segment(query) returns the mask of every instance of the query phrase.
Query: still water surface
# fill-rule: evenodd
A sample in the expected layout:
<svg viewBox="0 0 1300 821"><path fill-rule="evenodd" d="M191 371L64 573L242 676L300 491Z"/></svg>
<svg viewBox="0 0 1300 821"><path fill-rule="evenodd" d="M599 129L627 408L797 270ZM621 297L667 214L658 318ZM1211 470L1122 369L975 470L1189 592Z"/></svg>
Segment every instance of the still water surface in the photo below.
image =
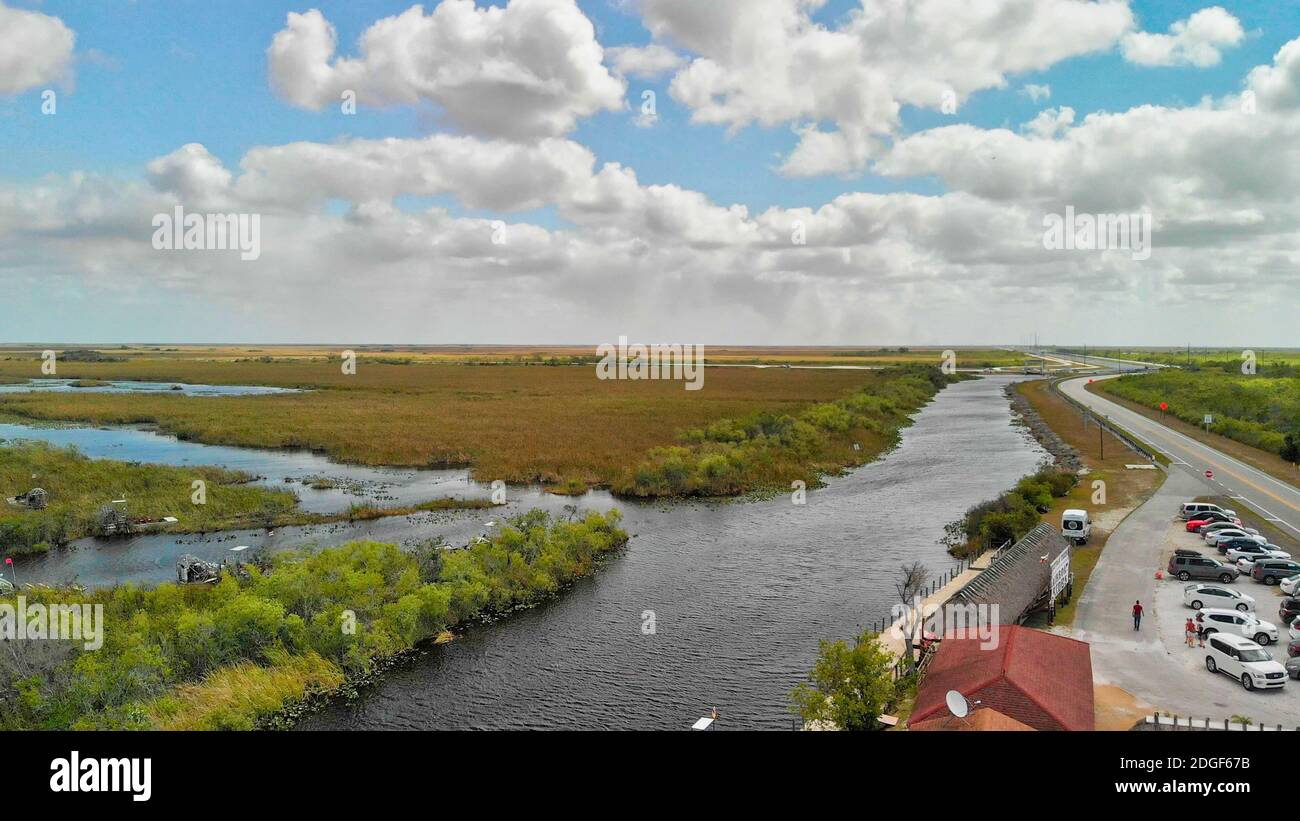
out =
<svg viewBox="0 0 1300 821"><path fill-rule="evenodd" d="M1002 391L1010 377L992 377L951 385L919 414L895 451L808 494L806 505L793 505L788 494L764 501L631 503L598 491L575 500L513 487L506 509L421 514L359 523L197 536L150 535L124 541L83 540L71 549L19 561L19 580L99 585L128 580L147 582L173 578L176 557L187 552L217 561L242 544L273 550L370 538L408 545L437 535L459 544L498 525L502 518L537 506L562 514L566 505L621 510L632 541L624 553L553 601L491 625L473 627L451 644L439 646L389 674L352 703L338 702L303 722L304 729L565 728L685 728L716 705L724 728L790 728L787 693L807 673L821 638L845 638L890 611L892 578L900 563L920 559L938 576L953 564L938 544L944 526L972 505L998 495L1047 456L1014 422ZM46 428L0 425L0 437L37 439L78 446L90 456L171 464L216 464L250 472L270 486L293 487L309 511L341 510L362 498L394 504L443 496L488 497L490 490L468 480L464 471L391 470L339 465L315 454L208 446L132 429ZM312 476L334 477L346 487L317 492L299 483ZM654 633L642 632L653 613Z"/></svg>
<svg viewBox="0 0 1300 821"><path fill-rule="evenodd" d="M721 713L720 729L790 729L787 693L810 669L820 638L845 638L890 610L892 576L902 562L919 559L939 574L952 564L938 543L944 525L974 504L1000 494L1047 455L1013 423L1002 391L1006 378L991 378L951 385L920 414L896 451L809 494L806 506L793 506L789 497L741 504L691 504L650 508L622 505L632 540L626 554L547 605L468 632L391 673L351 704L341 701L303 721L303 729L441 729L446 728L685 729L715 705ZM654 611L655 634L641 631L647 611Z"/></svg>

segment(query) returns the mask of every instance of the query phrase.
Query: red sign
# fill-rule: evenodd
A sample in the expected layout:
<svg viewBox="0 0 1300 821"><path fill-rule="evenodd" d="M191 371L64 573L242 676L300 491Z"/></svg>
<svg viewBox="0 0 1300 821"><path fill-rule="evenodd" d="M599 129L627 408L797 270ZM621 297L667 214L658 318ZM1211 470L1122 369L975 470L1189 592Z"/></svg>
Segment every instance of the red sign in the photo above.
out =
<svg viewBox="0 0 1300 821"><path fill-rule="evenodd" d="M1214 475L1213 470L1208 469L1203 473L1207 479L1213 479Z"/></svg>
<svg viewBox="0 0 1300 821"><path fill-rule="evenodd" d="M1165 412L1168 408L1168 404L1164 402L1163 401L1160 405L1160 409Z"/></svg>

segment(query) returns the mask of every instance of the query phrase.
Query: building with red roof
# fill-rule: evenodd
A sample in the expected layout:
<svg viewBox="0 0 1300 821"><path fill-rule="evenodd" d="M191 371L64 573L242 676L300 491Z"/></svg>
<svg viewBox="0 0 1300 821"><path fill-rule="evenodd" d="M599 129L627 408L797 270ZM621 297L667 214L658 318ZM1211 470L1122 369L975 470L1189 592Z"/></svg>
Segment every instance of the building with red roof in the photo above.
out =
<svg viewBox="0 0 1300 821"><path fill-rule="evenodd" d="M973 710L989 709L1035 730L1094 730L1095 722L1090 648L1088 643L1020 626L1002 625L998 630L996 647L984 647L991 642L978 638L949 638L941 642L918 688L915 707L909 719L909 729L939 729L950 726L950 722L932 723L937 719L952 719L945 700L949 691L956 690L966 697Z"/></svg>

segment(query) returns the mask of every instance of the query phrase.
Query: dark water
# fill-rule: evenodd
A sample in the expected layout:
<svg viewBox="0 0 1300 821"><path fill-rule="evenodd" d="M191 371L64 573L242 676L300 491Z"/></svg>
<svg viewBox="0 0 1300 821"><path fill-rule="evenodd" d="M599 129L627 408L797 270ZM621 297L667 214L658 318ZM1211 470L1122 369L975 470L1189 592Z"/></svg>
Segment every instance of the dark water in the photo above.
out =
<svg viewBox="0 0 1300 821"><path fill-rule="evenodd" d="M994 377L952 385L919 415L894 453L807 494L807 504L796 507L788 495L757 502L626 503L597 491L575 500L511 487L506 508L423 514L358 523L180 537L162 534L115 541L82 540L74 548L18 561L20 582L78 582L92 587L127 580L154 582L173 578L176 557L187 552L209 559L232 558L237 545L273 550L370 538L407 545L437 535L459 544L498 525L507 516L538 506L562 514L566 505L622 510L631 545L596 574L542 607L478 628L387 675L353 704L339 703L304 721L305 729L416 728L685 728L715 704L723 716L722 728L788 728L787 692L809 669L821 637L847 637L890 611L892 576L902 562L921 559L938 575L952 564L937 543L944 525L978 502L996 496L1033 468L1046 454L1013 423L1002 389L1010 378ZM463 471L404 471L337 465L315 454L206 446L136 429L32 429L0 424L0 437L23 437L76 445L90 456L171 464L217 464L263 476L267 485L295 487L307 509L330 512L357 501L356 495L413 502L441 496L488 497L490 489L468 481ZM323 475L347 483L344 489L318 491L282 481ZM641 630L649 612L653 612L655 633Z"/></svg>
<svg viewBox="0 0 1300 821"><path fill-rule="evenodd" d="M551 603L491 625L476 628L387 675L354 703L339 702L302 722L303 729L570 728L686 729L713 705L720 710L723 729L782 729L791 727L787 694L813 663L818 639L847 637L890 610L892 576L902 562L920 559L938 574L952 564L937 543L944 525L975 503L996 496L1037 465L1046 454L1014 426L1002 392L1006 378L989 378L951 386L921 413L896 452L808 494L806 506L795 506L787 495L765 502L622 507L632 540L625 554ZM655 633L641 630L647 611L654 611Z"/></svg>

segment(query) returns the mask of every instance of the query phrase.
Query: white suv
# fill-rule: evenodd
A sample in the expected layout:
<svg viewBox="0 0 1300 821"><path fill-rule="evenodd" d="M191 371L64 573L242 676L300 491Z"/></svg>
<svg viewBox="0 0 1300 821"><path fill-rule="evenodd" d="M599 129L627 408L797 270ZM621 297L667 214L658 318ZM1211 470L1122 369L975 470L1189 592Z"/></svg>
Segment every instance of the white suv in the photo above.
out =
<svg viewBox="0 0 1300 821"><path fill-rule="evenodd" d="M1207 639L1205 665L1210 672L1220 672L1239 680L1246 690L1265 689L1279 689L1285 686L1287 678L1286 668L1270 656L1268 652L1253 641L1237 636L1216 634Z"/></svg>
<svg viewBox="0 0 1300 821"><path fill-rule="evenodd" d="M1222 633L1248 639L1265 646L1278 640L1279 636L1278 628L1269 622L1261 621L1253 615L1233 609L1217 608L1203 608L1199 611L1203 616L1203 631L1205 636Z"/></svg>
<svg viewBox="0 0 1300 821"><path fill-rule="evenodd" d="M1211 608L1222 609L1234 609L1241 612L1252 612L1255 608L1255 601L1253 597L1235 590L1213 585L1201 584L1189 584L1184 587L1184 604L1196 610L1201 610L1208 604Z"/></svg>

